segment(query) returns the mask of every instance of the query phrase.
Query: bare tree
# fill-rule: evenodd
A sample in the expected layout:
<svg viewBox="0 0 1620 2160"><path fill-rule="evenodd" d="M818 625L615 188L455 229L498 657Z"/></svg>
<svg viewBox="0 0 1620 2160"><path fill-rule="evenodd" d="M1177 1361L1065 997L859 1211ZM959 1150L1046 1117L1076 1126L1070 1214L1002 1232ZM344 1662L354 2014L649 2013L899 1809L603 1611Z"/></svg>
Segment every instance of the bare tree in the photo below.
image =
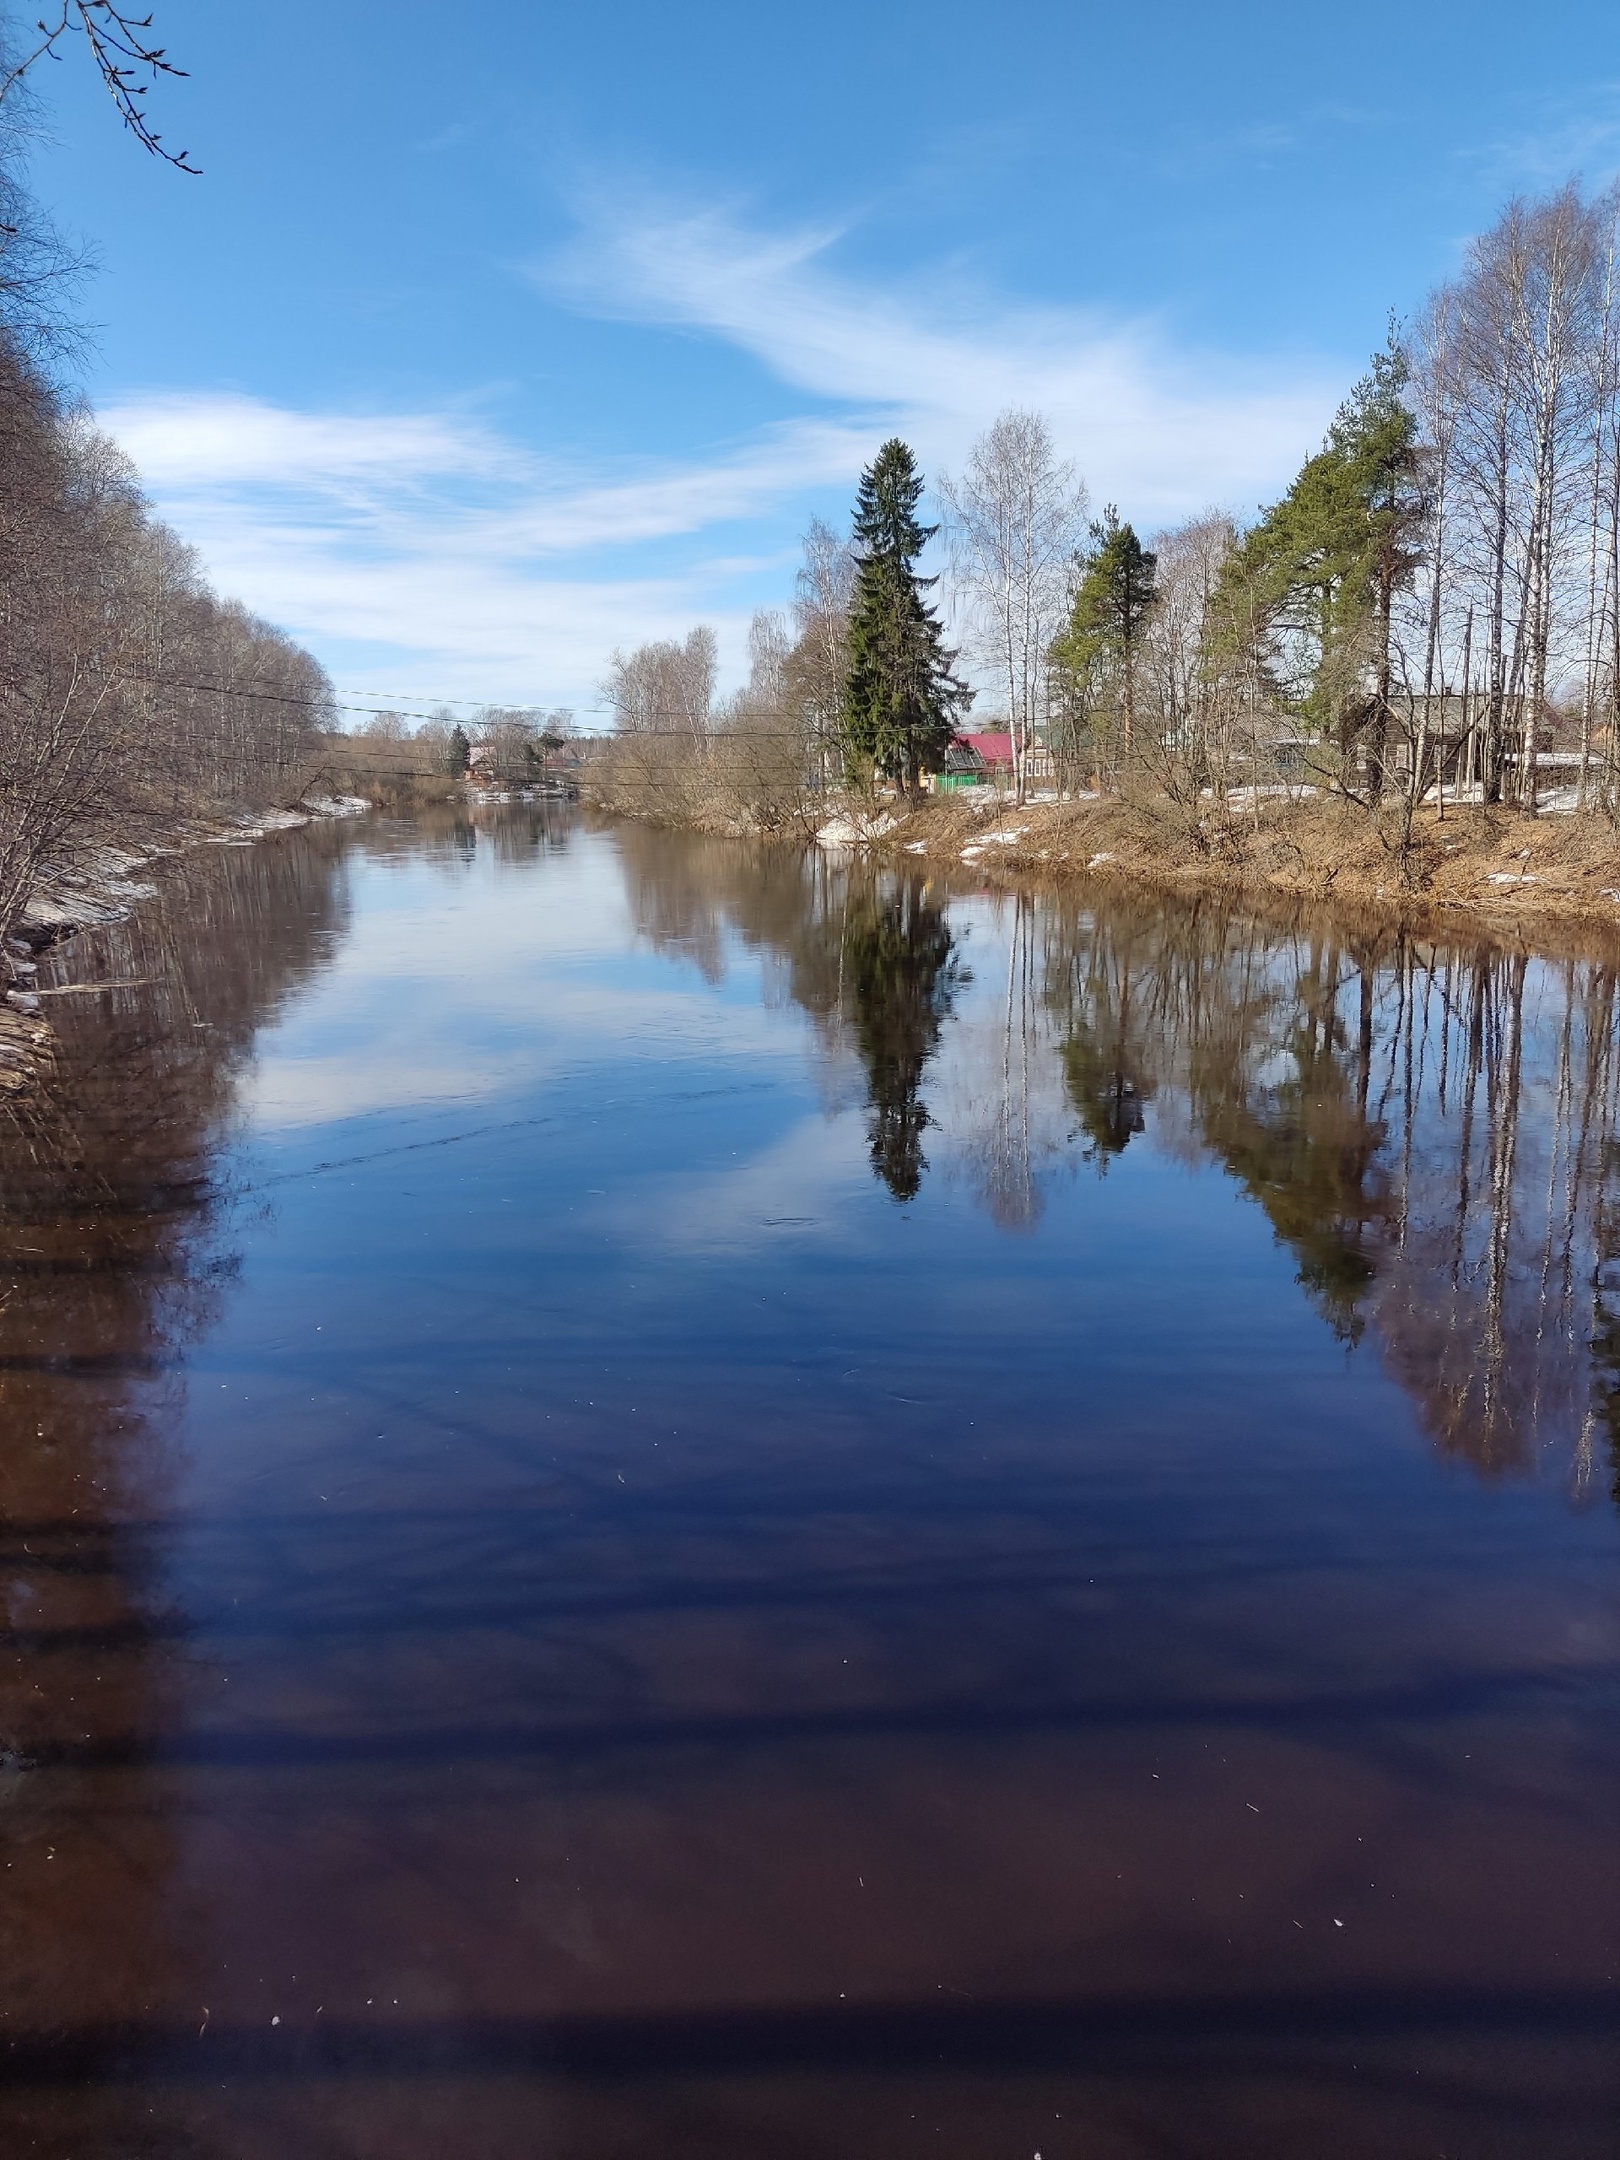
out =
<svg viewBox="0 0 1620 2160"><path fill-rule="evenodd" d="M330 718L331 690L317 664L279 632L207 590L189 551L151 517L127 458L80 416L68 414L19 347L0 330L0 680L0 935L12 932L34 886L53 869L70 868L97 845L127 845L184 808L273 800L307 785L318 731Z"/></svg>
<svg viewBox="0 0 1620 2160"><path fill-rule="evenodd" d="M717 671L718 649L715 632L704 624L693 629L684 641L654 641L625 652L614 650L603 691L613 709L615 726L621 733L642 734L681 733L700 743L708 734Z"/></svg>
<svg viewBox="0 0 1620 2160"><path fill-rule="evenodd" d="M1230 514L1214 509L1154 537L1151 544L1156 560L1156 601L1146 620L1143 633L1145 685L1156 704L1157 733L1162 741L1184 758L1201 785L1207 783L1213 759L1214 684L1207 661L1211 609L1224 564L1236 544L1237 529Z"/></svg>
<svg viewBox="0 0 1620 2160"><path fill-rule="evenodd" d="M1528 656L1522 673L1529 706L1521 756L1524 809L1533 814L1537 803L1537 756L1541 716L1547 701L1549 660L1559 599L1590 426L1587 394L1594 385L1581 360L1595 342L1599 220L1572 184L1532 213L1523 274L1511 286L1520 363L1517 391L1528 481L1529 532L1525 570Z"/></svg>
<svg viewBox="0 0 1620 2160"><path fill-rule="evenodd" d="M1592 750L1606 655L1605 626L1615 607L1617 555L1620 544L1620 199L1612 189L1601 203L1598 242L1600 265L1595 334L1583 359L1590 378L1586 398L1591 414L1589 462L1585 647L1583 657L1578 805L1583 811L1590 802ZM1615 728L1608 727L1609 783L1612 790Z"/></svg>
<svg viewBox="0 0 1620 2160"><path fill-rule="evenodd" d="M8 51L0 65L0 105L15 99L39 61L59 55L67 43L80 38L124 125L147 151L183 171L195 174L188 152L166 150L148 115L145 104L159 78L183 79L186 72L168 59L166 49L151 40L153 16L140 17L114 0L59 0L56 8L37 21L17 52Z"/></svg>
<svg viewBox="0 0 1620 2160"><path fill-rule="evenodd" d="M1539 742L1552 686L1566 662L1596 652L1601 641L1590 629L1605 500L1603 445L1612 438L1613 401L1611 248L1616 206L1613 192L1587 203L1572 184L1539 201L1516 200L1472 247L1462 277L1430 306L1444 309L1447 337L1428 370L1443 381L1458 545L1447 566L1452 636L1459 616L1475 610L1482 623L1485 647L1479 767L1485 801L1501 800L1508 757L1516 749L1516 785L1527 813L1537 808Z"/></svg>
<svg viewBox="0 0 1620 2160"><path fill-rule="evenodd" d="M844 690L849 671L848 634L855 565L848 544L820 519L813 519L805 535L803 561L797 576L793 613L796 637L782 669L782 693L799 722L817 784L825 793L841 763Z"/></svg>
<svg viewBox="0 0 1620 2160"><path fill-rule="evenodd" d="M1006 697L1018 800L1024 800L1028 757L1046 713L1047 654L1064 617L1070 566L1084 523L1088 495L1072 464L1057 459L1049 427L1040 413L1015 408L1004 411L973 447L962 480L941 479L939 493L945 507L953 564L968 599L972 625L970 649L978 663L994 673Z"/></svg>
<svg viewBox="0 0 1620 2160"><path fill-rule="evenodd" d="M757 830L776 831L802 821L816 788L815 753L808 714L789 690L789 671L795 649L784 616L777 611L761 609L754 613L749 630L750 671L747 683L720 707L708 742L706 764L713 805L720 816Z"/></svg>

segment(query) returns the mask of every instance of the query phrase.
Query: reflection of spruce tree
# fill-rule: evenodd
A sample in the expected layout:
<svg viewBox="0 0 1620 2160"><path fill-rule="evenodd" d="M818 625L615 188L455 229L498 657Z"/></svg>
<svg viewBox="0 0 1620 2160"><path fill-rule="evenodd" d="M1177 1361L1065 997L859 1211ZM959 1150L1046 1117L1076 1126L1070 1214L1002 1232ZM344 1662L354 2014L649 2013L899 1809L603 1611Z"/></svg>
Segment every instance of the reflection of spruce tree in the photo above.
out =
<svg viewBox="0 0 1620 2160"><path fill-rule="evenodd" d="M925 899L921 883L912 882L881 898L874 893L851 897L843 934L845 999L868 1078L871 1108L869 1132L871 1167L897 1200L908 1201L918 1192L927 1163L920 1143L930 1115L920 1096L921 1078L961 975L952 960L953 940L942 911Z"/></svg>

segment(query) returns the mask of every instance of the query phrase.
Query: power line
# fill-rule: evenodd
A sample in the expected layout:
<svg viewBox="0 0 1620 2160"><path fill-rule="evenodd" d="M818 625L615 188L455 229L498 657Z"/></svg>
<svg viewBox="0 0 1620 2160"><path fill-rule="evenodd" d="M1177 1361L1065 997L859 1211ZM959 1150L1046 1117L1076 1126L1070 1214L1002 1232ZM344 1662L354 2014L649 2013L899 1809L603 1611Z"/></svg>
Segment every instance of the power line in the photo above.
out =
<svg viewBox="0 0 1620 2160"><path fill-rule="evenodd" d="M124 665L111 671L125 679L157 687L242 698L257 702L271 702L314 712L361 714L378 717L419 718L424 716L399 713L396 707L360 705L328 697L317 698L248 687L241 683L208 682L155 674ZM632 728L619 731L627 738L671 739L687 736L704 740L766 732L744 727L708 726L700 731L692 729L690 716L676 709L669 717L657 715L665 724L651 728ZM468 700L439 700L493 713L510 712L533 715L564 709L575 712L610 713L617 709L610 704L568 708L539 705L501 705ZM753 707L754 716L793 721L800 716L790 708Z"/></svg>
<svg viewBox="0 0 1620 2160"><path fill-rule="evenodd" d="M513 710L526 712L561 709L599 711L613 710L612 706L599 704L583 707L568 707L565 700L506 701L449 697L434 693L407 693L353 686L347 696L391 700L388 706L374 708L333 700L333 709L353 711L395 711L397 702L410 704L463 706L471 710ZM233 684L198 684L152 674L129 666L116 672L164 686L215 690L234 695L252 696L256 693L247 686L268 684L273 678L248 676ZM269 690L263 694L278 698L281 702L319 704L325 700L299 700Z"/></svg>
<svg viewBox="0 0 1620 2160"><path fill-rule="evenodd" d="M258 702L271 702L313 711L367 714L381 717L420 718L426 716L399 714L395 707L360 705L328 697L311 697L248 687L245 683L206 682L155 674L123 665L112 671L124 678L158 687L243 698ZM540 713L558 708L539 705L502 706L470 700L438 700L484 710ZM609 708L593 707L584 709L595 711ZM359 693L380 696L388 693ZM251 683L265 678L248 678Z"/></svg>
<svg viewBox="0 0 1620 2160"><path fill-rule="evenodd" d="M121 677L159 687L273 702L308 710L420 719L427 715L400 712L397 704L364 705L331 696L312 697L250 686L265 683L269 678L249 677L234 682L208 682L159 674L122 664L109 671ZM420 704L455 705L490 714L517 713L527 716L558 712L616 715L620 708L611 701L582 705L540 701L512 702L432 697L428 694L357 690L353 696L399 699ZM654 710L654 727L629 726L618 731L627 735L703 734L750 731L715 724L716 714L706 715L702 726L694 730L691 712L679 707ZM798 709L750 703L749 711L759 718L799 719Z"/></svg>
<svg viewBox="0 0 1620 2160"><path fill-rule="evenodd" d="M490 704L494 701L450 697L427 693L405 693L354 686L350 695L395 700L411 703L462 706L475 709ZM524 705L513 709L539 709L532 705Z"/></svg>

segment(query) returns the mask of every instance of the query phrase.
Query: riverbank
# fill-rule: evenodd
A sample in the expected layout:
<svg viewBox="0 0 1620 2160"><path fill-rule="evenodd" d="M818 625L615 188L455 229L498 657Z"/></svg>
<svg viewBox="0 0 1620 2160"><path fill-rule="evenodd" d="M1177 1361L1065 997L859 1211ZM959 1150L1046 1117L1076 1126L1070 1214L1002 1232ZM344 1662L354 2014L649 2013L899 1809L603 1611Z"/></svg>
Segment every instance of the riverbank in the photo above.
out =
<svg viewBox="0 0 1620 2160"><path fill-rule="evenodd" d="M892 858L970 872L989 881L1052 887L1106 879L1184 895L1208 891L1350 904L1401 920L1533 931L1536 922L1620 925L1620 843L1606 818L1550 812L1532 821L1510 807L1426 807L1406 832L1393 811L1375 819L1358 806L1323 798L1265 798L1238 806L1221 822L1177 807L1106 797L1037 800L1018 807L1005 795L983 799L931 798L915 808L890 802L867 811L850 805L818 828L822 846L859 848Z"/></svg>
<svg viewBox="0 0 1620 2160"><path fill-rule="evenodd" d="M82 985L57 985L43 991L33 987L39 955L63 945L84 931L119 923L156 889L142 873L159 862L204 846L247 846L319 820L362 816L372 805L361 796L306 796L294 807L239 812L223 818L179 820L135 847L102 847L84 851L71 865L60 866L35 887L6 944L14 986L0 1002L0 1097L23 1095L33 1090L50 1067L55 1036L45 1010L45 999L80 992Z"/></svg>

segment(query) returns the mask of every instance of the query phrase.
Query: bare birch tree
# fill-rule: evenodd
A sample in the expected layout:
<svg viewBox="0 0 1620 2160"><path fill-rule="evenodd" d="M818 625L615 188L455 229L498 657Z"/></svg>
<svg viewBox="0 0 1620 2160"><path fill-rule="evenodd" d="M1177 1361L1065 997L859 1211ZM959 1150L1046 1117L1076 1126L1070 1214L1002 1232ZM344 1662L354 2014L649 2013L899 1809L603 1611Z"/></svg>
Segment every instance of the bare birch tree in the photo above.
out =
<svg viewBox="0 0 1620 2160"><path fill-rule="evenodd" d="M1037 412L1014 408L1004 411L972 448L964 477L939 482L954 570L967 600L971 623L969 648L977 663L993 674L1006 700L1018 801L1024 800L1028 757L1045 718L1048 653L1064 619L1070 568L1084 525L1089 496L1073 465L1057 458L1047 421Z"/></svg>
<svg viewBox="0 0 1620 2160"><path fill-rule="evenodd" d="M1479 621L1485 645L1477 762L1484 801L1501 801L1510 764L1522 808L1533 815L1539 800L1538 762L1552 694L1569 671L1586 674L1583 777L1589 760L1595 683L1613 546L1611 463L1616 389L1613 262L1614 192L1586 202L1572 183L1540 201L1515 200L1472 246L1462 275L1431 302L1422 374L1430 384L1426 421L1448 423L1448 508L1457 542L1446 563L1439 643L1456 640L1461 621ZM1445 339L1436 342L1432 326L1443 319Z"/></svg>
<svg viewBox="0 0 1620 2160"><path fill-rule="evenodd" d="M803 560L797 576L793 613L796 636L783 667L783 694L799 716L816 785L825 794L842 762L844 690L849 670L849 617L856 568L848 543L820 519L813 519L805 535Z"/></svg>

